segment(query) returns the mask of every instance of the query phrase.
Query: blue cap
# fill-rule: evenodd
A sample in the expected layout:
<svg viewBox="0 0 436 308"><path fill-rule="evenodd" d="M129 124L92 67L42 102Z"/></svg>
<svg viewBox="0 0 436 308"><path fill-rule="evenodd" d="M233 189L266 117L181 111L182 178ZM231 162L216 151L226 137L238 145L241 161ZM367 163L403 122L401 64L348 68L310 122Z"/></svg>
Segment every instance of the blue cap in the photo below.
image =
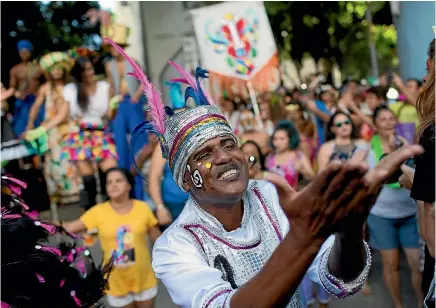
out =
<svg viewBox="0 0 436 308"><path fill-rule="evenodd" d="M20 51L24 49L26 49L30 51L33 51L33 46L31 42L27 40L21 40L17 43L17 47L18 51Z"/></svg>

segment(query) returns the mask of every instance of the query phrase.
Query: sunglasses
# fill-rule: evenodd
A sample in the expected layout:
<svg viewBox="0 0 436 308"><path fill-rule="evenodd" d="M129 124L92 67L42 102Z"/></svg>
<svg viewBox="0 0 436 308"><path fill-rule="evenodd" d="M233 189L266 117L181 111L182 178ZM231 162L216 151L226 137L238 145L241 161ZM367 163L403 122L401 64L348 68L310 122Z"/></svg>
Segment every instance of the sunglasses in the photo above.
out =
<svg viewBox="0 0 436 308"><path fill-rule="evenodd" d="M341 127L343 125L350 125L351 123L351 121L347 119L348 120L346 120L342 122L336 122L334 125L337 127Z"/></svg>

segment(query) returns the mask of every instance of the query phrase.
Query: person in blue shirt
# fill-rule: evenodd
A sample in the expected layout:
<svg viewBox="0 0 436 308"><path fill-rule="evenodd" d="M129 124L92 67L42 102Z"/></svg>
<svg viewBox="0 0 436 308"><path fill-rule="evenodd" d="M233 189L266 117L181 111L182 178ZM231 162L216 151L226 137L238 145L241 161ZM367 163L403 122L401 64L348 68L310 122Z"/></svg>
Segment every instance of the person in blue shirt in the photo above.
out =
<svg viewBox="0 0 436 308"><path fill-rule="evenodd" d="M155 146L152 156L150 168L148 176L149 184L149 193L154 205L156 209L156 216L161 226L161 231L167 228L172 222L178 218L188 198L189 194L182 191L178 186L174 180L167 160L163 158L160 146ZM173 110L176 112L183 110L185 103L181 88L179 83L167 82L166 85L169 86L169 94Z"/></svg>
<svg viewBox="0 0 436 308"><path fill-rule="evenodd" d="M332 107L334 107L334 98L333 94L330 89L323 89L318 96L319 99L309 100L306 105L306 108L314 114L318 138L318 146L322 145L325 141L325 129L326 123L330 120L331 112Z"/></svg>

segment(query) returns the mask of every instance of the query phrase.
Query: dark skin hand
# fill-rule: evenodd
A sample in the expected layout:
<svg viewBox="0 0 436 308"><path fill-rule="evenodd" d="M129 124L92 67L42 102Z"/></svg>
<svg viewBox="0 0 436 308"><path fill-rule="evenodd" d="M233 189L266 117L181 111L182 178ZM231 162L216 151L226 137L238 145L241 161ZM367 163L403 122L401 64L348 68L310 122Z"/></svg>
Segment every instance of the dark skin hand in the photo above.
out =
<svg viewBox="0 0 436 308"><path fill-rule="evenodd" d="M393 153L375 168L369 171L365 163L366 152L357 152L354 158L346 163L332 162L303 190L296 192L284 186L278 190L281 204L292 226L289 232L278 246L270 258L256 275L234 293L231 299L231 307L284 307L295 292L308 268L316 256L322 244L332 234L337 234L328 263L330 273L340 279L347 281L355 279L363 270L366 259L361 234L362 227L375 198L386 179L400 166L403 161L422 152L421 146L407 146ZM234 230L240 226L243 212L243 205L241 199L245 192L248 180L247 162L242 152L228 139L218 137L209 141L195 152L188 161L191 171L198 170L204 182L203 188L196 188L187 170L185 174L185 186L203 209L217 218L226 230ZM238 172L230 184L220 179L220 174L227 169L236 168ZM206 162L211 163L212 168L207 168Z"/></svg>

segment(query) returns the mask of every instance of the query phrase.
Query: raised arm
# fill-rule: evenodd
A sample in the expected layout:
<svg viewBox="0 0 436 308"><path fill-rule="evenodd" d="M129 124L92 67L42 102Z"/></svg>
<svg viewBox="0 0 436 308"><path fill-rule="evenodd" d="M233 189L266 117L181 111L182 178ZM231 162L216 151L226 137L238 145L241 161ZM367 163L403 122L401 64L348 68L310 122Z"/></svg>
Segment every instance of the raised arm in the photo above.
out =
<svg viewBox="0 0 436 308"><path fill-rule="evenodd" d="M69 105L62 96L58 95L57 95L52 99L55 99L58 109L56 115L50 120L43 124L46 130L49 130L56 127L62 123L66 122L68 120L69 116Z"/></svg>
<svg viewBox="0 0 436 308"><path fill-rule="evenodd" d="M161 185L162 177L166 163L166 160L162 157L162 153L159 145L156 145L152 155L150 168L149 173L149 192L152 199L156 207L156 215L158 220L161 225L167 225L171 223L172 219L171 215L168 209L166 208L162 198Z"/></svg>
<svg viewBox="0 0 436 308"><path fill-rule="evenodd" d="M204 257L198 249L194 238L190 238L185 232L174 234L170 232L162 236L155 245L153 252L153 265L157 278L161 279L168 289L174 303L183 307L254 307L258 308L269 307L284 307L299 285L301 280L310 264L315 257L320 245L313 242L307 245L301 243L305 239L297 239L288 234L259 273L247 283L237 289L227 281L223 280L223 275L220 270L209 266Z"/></svg>
<svg viewBox="0 0 436 308"><path fill-rule="evenodd" d="M49 86L48 84L44 84L38 91L38 95L35 102L32 106L29 112L28 122L26 127L26 131L30 130L34 128L34 123L36 119L41 107L43 104L46 97Z"/></svg>
<svg viewBox="0 0 436 308"><path fill-rule="evenodd" d="M15 71L16 70L14 66L10 71L9 89L3 93L1 100L6 100L12 96L13 96L15 92L17 87L18 81Z"/></svg>

